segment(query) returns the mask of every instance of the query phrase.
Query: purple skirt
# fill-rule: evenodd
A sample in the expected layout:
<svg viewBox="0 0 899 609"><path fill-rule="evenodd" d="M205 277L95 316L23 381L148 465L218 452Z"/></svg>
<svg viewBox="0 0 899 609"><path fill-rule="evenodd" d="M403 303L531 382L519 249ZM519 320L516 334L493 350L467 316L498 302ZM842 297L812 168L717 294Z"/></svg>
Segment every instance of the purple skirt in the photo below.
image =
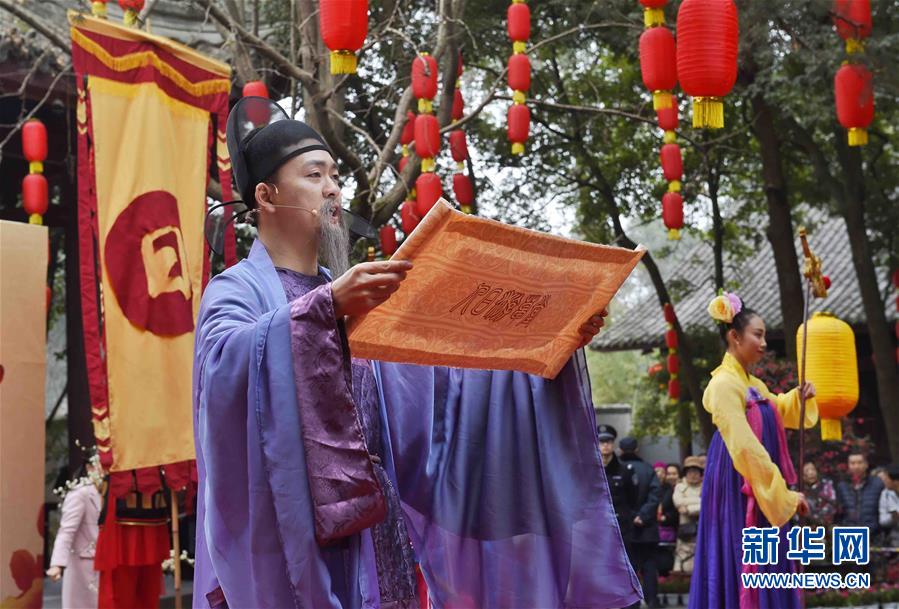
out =
<svg viewBox="0 0 899 609"><path fill-rule="evenodd" d="M740 603L742 560L742 531L746 520L747 498L742 492L743 478L736 470L720 434L716 431L711 442L707 457L707 467L704 475L695 559L689 599L689 609L749 609ZM781 447L778 438L779 418L771 405L764 400L757 403L761 415L762 433L761 441L775 464L781 463ZM752 605L761 609L800 609L799 591L790 589L763 590L759 589ZM777 564L758 566L758 573L793 573L795 565L785 557L789 546L786 535L788 525L780 528ZM756 527L772 526L759 511Z"/></svg>

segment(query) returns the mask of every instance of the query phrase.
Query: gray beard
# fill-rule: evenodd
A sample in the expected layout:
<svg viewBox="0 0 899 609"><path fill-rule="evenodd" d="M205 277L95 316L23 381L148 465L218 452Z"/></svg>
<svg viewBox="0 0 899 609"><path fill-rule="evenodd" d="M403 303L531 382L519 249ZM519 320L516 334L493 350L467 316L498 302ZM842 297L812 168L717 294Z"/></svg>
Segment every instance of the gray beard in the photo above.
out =
<svg viewBox="0 0 899 609"><path fill-rule="evenodd" d="M329 269L334 279L338 278L348 270L349 266L350 243L349 232L342 215L338 224L333 224L330 217L337 203L332 200L325 200L320 209L320 215L321 221L319 247L319 258L322 265Z"/></svg>

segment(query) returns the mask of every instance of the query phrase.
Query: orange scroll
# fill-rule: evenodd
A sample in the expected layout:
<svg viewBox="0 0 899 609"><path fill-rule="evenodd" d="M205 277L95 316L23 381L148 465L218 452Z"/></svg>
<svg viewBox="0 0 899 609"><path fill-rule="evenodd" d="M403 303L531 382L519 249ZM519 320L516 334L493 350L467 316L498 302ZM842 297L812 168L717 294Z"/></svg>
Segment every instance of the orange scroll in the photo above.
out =
<svg viewBox="0 0 899 609"><path fill-rule="evenodd" d="M516 370L554 379L580 342L578 327L594 314L605 308L644 254L642 246L634 250L585 243L536 232L456 212L443 199L437 203L392 258L412 261L416 265L391 299L362 318L351 319L347 325L353 356L385 361L484 369Z"/></svg>

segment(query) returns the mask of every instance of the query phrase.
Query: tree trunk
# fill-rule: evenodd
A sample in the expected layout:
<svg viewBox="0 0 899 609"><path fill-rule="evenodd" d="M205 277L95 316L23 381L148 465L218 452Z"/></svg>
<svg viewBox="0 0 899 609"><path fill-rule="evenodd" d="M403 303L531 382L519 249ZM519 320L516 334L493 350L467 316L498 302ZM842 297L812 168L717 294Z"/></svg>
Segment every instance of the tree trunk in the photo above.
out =
<svg viewBox="0 0 899 609"><path fill-rule="evenodd" d="M837 150L846 181L843 211L850 242L852 257L861 293L865 315L874 357L880 410L893 462L899 460L899 410L899 372L891 337L893 329L886 320L885 305L881 297L871 248L865 226L865 207L864 176L860 149L856 147L851 148L846 145L843 133L839 132L837 136Z"/></svg>
<svg viewBox="0 0 899 609"><path fill-rule="evenodd" d="M804 299L798 259L794 243L794 235L780 142L770 106L761 94L757 94L751 99L754 113L753 131L759 143L762 163L762 175L764 183L769 219L766 235L772 247L777 277L783 322L784 339L787 356L792 360L796 361L796 346L794 338L803 318Z"/></svg>
<svg viewBox="0 0 899 609"><path fill-rule="evenodd" d="M701 385L698 372L693 364L693 358L689 338L676 318L674 327L678 337L678 351L680 362L680 376L683 380L689 393L696 412L704 442L708 447L715 430L710 415L702 405L702 396ZM672 302L660 271L651 255L648 251L641 261L647 270L657 294L661 308L667 303ZM618 240L621 245L632 249L638 246L623 231L618 217L614 216L613 222ZM685 438L679 438L682 452L689 451L684 445L689 446L692 438L687 442ZM689 433L689 422L686 429Z"/></svg>
<svg viewBox="0 0 899 609"><path fill-rule="evenodd" d="M709 197L712 203L713 221L713 238L714 278L716 291L724 289L723 252L723 245L724 229L718 199L718 180L712 178L711 171L707 182L709 189Z"/></svg>
<svg viewBox="0 0 899 609"><path fill-rule="evenodd" d="M69 454L69 471L73 475L77 472L83 462L84 454L81 447L92 447L95 443L88 385L83 335L77 218L78 208L75 184L71 182L62 190L64 199L62 207L68 211L64 237L65 257L65 270L67 382L67 403L68 407L67 422Z"/></svg>

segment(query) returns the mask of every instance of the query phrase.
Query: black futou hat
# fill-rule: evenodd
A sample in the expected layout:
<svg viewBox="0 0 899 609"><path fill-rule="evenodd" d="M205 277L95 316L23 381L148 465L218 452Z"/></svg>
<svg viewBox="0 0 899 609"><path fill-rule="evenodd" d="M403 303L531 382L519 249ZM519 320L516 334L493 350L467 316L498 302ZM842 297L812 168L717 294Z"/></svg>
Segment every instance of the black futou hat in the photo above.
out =
<svg viewBox="0 0 899 609"><path fill-rule="evenodd" d="M207 212L204 230L207 241L214 252L221 255L224 249L224 234L227 224L239 219L256 207L254 190L258 183L270 178L280 166L298 155L315 150L324 150L334 157L333 152L319 133L309 125L301 121L290 119L284 109L267 98L248 96L238 101L230 112L226 127L226 140L234 177L235 187L243 200L226 202L212 207ZM379 236L367 220L343 207L345 221L352 236L375 240ZM225 212L229 207L233 207L230 214Z"/></svg>
<svg viewBox="0 0 899 609"><path fill-rule="evenodd" d="M256 207L253 192L258 183L267 179L282 165L295 156L315 150L323 150L334 156L330 148L319 133L304 122L290 119L282 107L266 98L249 96L239 100L229 114L226 129L227 145L235 180L235 185L247 208Z"/></svg>

